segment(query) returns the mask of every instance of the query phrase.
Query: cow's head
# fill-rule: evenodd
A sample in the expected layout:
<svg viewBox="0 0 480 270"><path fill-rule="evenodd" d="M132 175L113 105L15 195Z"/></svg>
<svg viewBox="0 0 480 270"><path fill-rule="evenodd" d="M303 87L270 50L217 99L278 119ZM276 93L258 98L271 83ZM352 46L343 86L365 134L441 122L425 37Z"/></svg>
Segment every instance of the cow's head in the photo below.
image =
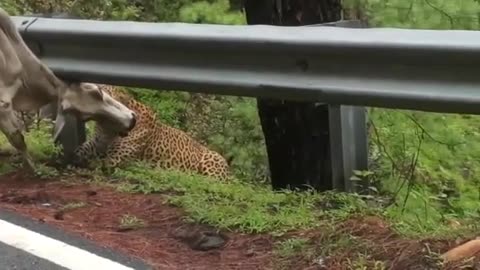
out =
<svg viewBox="0 0 480 270"><path fill-rule="evenodd" d="M55 131L54 138L56 139L65 124L65 113L70 113L74 114L83 121L93 120L108 126L109 130L117 133L125 137L131 129L132 130L136 123L136 116L134 112L118 101L113 98L107 93L102 91L96 84L88 83L80 83L76 82L68 84L66 88L62 92L59 97L57 118L55 125Z"/></svg>

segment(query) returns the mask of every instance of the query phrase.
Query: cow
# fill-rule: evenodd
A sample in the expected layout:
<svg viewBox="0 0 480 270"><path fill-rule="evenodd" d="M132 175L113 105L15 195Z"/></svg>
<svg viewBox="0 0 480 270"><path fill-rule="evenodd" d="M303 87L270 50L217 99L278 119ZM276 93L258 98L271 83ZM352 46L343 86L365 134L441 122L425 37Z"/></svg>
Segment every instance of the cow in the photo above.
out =
<svg viewBox="0 0 480 270"><path fill-rule="evenodd" d="M28 152L19 119L14 111L36 111L43 106L53 102L57 103L57 114L54 129L54 140L56 140L65 125L65 114L73 114L84 121L93 120L101 122L111 123L110 128L117 131L124 136L135 126L136 116L134 112L107 94L101 91L95 84L80 82L66 82L57 77L51 69L38 59L25 43L8 13L0 7L0 130L7 138L9 142L22 156L24 168L30 171L35 171L35 166Z"/></svg>

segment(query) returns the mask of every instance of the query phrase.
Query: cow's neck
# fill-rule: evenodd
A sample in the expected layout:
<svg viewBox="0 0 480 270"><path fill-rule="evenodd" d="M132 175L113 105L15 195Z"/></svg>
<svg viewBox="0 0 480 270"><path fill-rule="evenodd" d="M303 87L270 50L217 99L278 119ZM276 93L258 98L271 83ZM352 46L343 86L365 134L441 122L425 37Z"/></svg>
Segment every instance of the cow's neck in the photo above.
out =
<svg viewBox="0 0 480 270"><path fill-rule="evenodd" d="M25 65L24 72L22 76L22 86L13 99L14 110L27 111L37 110L41 107L52 102L56 102L66 87L67 84L54 75L52 71L42 63L34 61L28 61Z"/></svg>
<svg viewBox="0 0 480 270"><path fill-rule="evenodd" d="M21 86L12 90L11 96L13 103L13 107L18 110L30 111L39 109L42 106L58 99L65 87L65 83L53 74L53 73L30 49L20 35L15 25L8 14L4 10L0 9L0 33L4 35L7 39L3 41L11 43L6 53L16 54L18 59L21 63L21 74L19 79L21 80ZM18 79L12 77L12 82L16 81L18 84Z"/></svg>

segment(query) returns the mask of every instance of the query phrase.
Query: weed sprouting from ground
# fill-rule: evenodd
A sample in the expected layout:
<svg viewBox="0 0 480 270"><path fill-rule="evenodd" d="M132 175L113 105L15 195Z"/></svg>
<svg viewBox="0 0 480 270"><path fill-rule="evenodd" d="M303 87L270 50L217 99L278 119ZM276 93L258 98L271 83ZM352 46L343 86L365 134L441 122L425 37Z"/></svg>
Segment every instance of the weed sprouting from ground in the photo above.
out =
<svg viewBox="0 0 480 270"><path fill-rule="evenodd" d="M57 177L61 174L60 173L57 169L50 167L47 166L43 164L38 164L35 169L35 175L39 177L40 178L50 178Z"/></svg>
<svg viewBox="0 0 480 270"><path fill-rule="evenodd" d="M72 202L64 205L59 209L63 211L68 211L76 209L83 207L85 207L87 204L84 202Z"/></svg>
<svg viewBox="0 0 480 270"><path fill-rule="evenodd" d="M306 249L309 244L309 240L307 238L303 238L299 237L300 238L291 238L284 240L286 241L281 241L277 244L276 251L280 257L286 257L293 256L302 251Z"/></svg>
<svg viewBox="0 0 480 270"><path fill-rule="evenodd" d="M118 226L122 229L137 229L145 226L145 222L141 219L140 219L135 216L128 214L126 214L122 216L119 221L120 225Z"/></svg>
<svg viewBox="0 0 480 270"><path fill-rule="evenodd" d="M365 270L369 269L374 270L382 270L387 269L385 262L379 261L374 260L372 264L372 259L367 256L369 255L361 254L357 254L359 255L355 258L351 258L353 259L348 258L346 264L347 269L358 270Z"/></svg>

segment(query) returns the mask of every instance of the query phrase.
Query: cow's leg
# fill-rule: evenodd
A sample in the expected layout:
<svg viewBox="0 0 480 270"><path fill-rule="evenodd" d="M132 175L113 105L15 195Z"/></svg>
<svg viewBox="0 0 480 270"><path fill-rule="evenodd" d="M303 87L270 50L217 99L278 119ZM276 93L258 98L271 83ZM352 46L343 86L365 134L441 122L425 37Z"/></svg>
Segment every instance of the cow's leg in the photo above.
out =
<svg viewBox="0 0 480 270"><path fill-rule="evenodd" d="M0 110L0 129L5 135L8 140L13 147L19 152L22 157L24 164L24 168L31 172L35 172L35 167L33 161L28 152L24 137L22 133L22 126L18 118L11 107L1 106L3 104L0 104L1 109Z"/></svg>
<svg viewBox="0 0 480 270"><path fill-rule="evenodd" d="M28 152L24 138L24 137L21 131L16 131L10 135L6 135L9 141L19 152L22 158L23 162L24 169L31 172L35 172L35 167L33 161Z"/></svg>

